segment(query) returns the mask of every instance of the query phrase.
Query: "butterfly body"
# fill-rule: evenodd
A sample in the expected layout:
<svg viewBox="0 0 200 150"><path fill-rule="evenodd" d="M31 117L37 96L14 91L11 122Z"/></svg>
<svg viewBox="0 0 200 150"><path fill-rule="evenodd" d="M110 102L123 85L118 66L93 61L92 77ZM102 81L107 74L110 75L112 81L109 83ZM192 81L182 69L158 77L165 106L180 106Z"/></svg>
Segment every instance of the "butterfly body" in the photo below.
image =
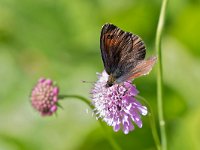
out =
<svg viewBox="0 0 200 150"><path fill-rule="evenodd" d="M119 77L123 74L123 71L121 71L117 69L117 70L114 71L116 72L111 73L108 78L108 80L106 86L109 87L110 87L115 84L120 84L122 82Z"/></svg>
<svg viewBox="0 0 200 150"><path fill-rule="evenodd" d="M108 80L106 84L106 87L110 87L115 84L115 82L116 78L111 74L110 76L109 74Z"/></svg>
<svg viewBox="0 0 200 150"><path fill-rule="evenodd" d="M119 84L127 80L131 80L138 77L149 73L151 70L156 61L156 57L152 57L148 60L144 60L146 53L146 49L144 43L139 36L133 34L129 32L126 32L122 30L116 26L108 23L109 24L105 24L102 28L100 40L100 45L102 58L104 65L105 70L109 76L107 82L106 87L110 87L115 84Z"/></svg>

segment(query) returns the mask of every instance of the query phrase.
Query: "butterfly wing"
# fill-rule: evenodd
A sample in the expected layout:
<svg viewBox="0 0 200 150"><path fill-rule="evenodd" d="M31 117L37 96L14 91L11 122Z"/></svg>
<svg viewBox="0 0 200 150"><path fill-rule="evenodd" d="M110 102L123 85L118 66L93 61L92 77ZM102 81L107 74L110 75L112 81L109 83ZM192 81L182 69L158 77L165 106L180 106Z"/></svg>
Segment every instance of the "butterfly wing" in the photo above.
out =
<svg viewBox="0 0 200 150"><path fill-rule="evenodd" d="M123 76L122 76L119 78L118 78L116 82L120 83L125 81L127 80L131 80L141 76L146 75L151 71L155 63L156 63L157 57L150 57L149 59L140 61L131 71Z"/></svg>
<svg viewBox="0 0 200 150"><path fill-rule="evenodd" d="M133 35L132 33L126 32L124 31L112 24L105 24L102 29L101 33L100 42L101 53L104 65L106 71L109 75L111 74L117 79L123 77L137 66L137 64L145 58L146 51L145 46L143 42L137 35Z"/></svg>

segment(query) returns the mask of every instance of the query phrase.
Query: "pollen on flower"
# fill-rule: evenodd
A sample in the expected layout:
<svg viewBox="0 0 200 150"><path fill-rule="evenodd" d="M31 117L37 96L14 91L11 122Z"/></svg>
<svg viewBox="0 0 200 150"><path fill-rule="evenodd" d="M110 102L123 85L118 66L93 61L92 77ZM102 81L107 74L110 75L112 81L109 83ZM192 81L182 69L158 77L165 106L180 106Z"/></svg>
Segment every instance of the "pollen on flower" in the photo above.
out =
<svg viewBox="0 0 200 150"><path fill-rule="evenodd" d="M102 120L106 122L109 126L112 126L114 131L116 132L122 129L125 134L127 134L131 131L135 129L133 123L137 125L139 128L143 128L142 127L141 115L145 116L148 112L146 106L144 106L139 102L135 99L135 97L138 93L138 91L134 85L132 85L130 81L127 81L121 84L116 84L110 87L106 87L106 85L108 78L108 74L104 71L103 70L102 74L98 74L98 80L95 84L92 90L92 104L95 106L94 111L96 114L98 118L102 118Z"/></svg>
<svg viewBox="0 0 200 150"><path fill-rule="evenodd" d="M35 109L43 116L49 116L56 112L57 108L57 103L58 99L59 89L57 86L53 85L53 81L49 79L41 78L34 87L31 93L30 100L31 98L31 103L34 109Z"/></svg>

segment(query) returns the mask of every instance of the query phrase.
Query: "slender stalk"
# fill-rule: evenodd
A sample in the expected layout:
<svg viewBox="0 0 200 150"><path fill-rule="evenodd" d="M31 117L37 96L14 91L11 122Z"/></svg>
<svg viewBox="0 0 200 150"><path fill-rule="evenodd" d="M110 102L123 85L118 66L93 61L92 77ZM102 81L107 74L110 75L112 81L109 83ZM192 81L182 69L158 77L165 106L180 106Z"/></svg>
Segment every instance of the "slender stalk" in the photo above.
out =
<svg viewBox="0 0 200 150"><path fill-rule="evenodd" d="M113 139L111 134L110 133L104 125L102 121L100 120L98 120L102 128L103 128L106 135L105 135L107 139L113 148L115 150L121 150L121 149L114 139ZM84 102L93 110L94 107L93 106L89 100L81 96L77 95L59 95L59 99L70 98L75 98L80 100Z"/></svg>
<svg viewBox="0 0 200 150"><path fill-rule="evenodd" d="M139 99L145 103L148 108L149 113L148 114L150 123L151 129L155 144L156 144L157 150L161 150L160 143L160 141L156 127L155 117L154 116L152 107L150 105L146 99L140 96L136 96L137 99Z"/></svg>
<svg viewBox="0 0 200 150"><path fill-rule="evenodd" d="M90 101L87 99L81 96L77 95L59 95L59 99L70 98L75 98L80 100L84 102L89 106L90 106L91 109L93 109L93 106L92 106Z"/></svg>
<svg viewBox="0 0 200 150"><path fill-rule="evenodd" d="M163 85L163 81L162 64L162 60L161 45L162 33L164 25L166 10L167 4L167 0L163 0L162 3L160 14L158 22L155 45L158 56L158 63L157 80L157 101L158 113L159 121L161 136L161 144L162 150L167 150L167 140L166 135L165 122L163 112L163 88L162 90Z"/></svg>
<svg viewBox="0 0 200 150"><path fill-rule="evenodd" d="M121 149L118 145L114 140L112 137L111 133L109 132L107 128L101 120L99 120L100 125L101 125L105 132L105 133L109 133L105 135L107 136L106 137L107 139L115 150L121 150Z"/></svg>

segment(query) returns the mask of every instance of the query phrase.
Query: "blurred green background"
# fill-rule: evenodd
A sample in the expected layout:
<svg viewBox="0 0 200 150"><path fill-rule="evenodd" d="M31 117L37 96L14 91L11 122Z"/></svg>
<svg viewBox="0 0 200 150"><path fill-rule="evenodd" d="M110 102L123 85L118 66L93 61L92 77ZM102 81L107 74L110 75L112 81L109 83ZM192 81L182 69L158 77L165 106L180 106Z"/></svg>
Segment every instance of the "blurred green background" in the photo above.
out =
<svg viewBox="0 0 200 150"><path fill-rule="evenodd" d="M97 78L95 73L103 71L103 66L100 54L99 39L101 27L105 22L110 22L118 26L124 30L140 35L146 44L147 50L147 57L156 54L154 46L156 27L160 10L161 0L56 0L0 0L0 117L0 150L89 150L112 149L106 139L103 131L95 118L91 114L91 110L87 115L86 111L89 107L78 100L72 99L68 99L61 102L64 109L59 109L57 117L41 117L31 106L29 100L29 95L32 87L41 76L50 78L57 81L61 89L61 93L68 94L79 94L89 98L89 94L92 84L88 83L82 83L81 80L91 81L95 81ZM166 25L164 31L163 42L164 88L164 114L166 119L168 142L168 146L170 150L200 150L200 51L200 32L199 28L200 20L200 0L170 0L166 20ZM143 117L144 124L142 129L135 128L135 131L125 136L122 132L114 133L110 127L109 129L114 138L124 150L154 150L155 146L151 132L148 117ZM157 116L156 95L156 66L149 76L142 77L134 81L141 95L148 99L154 110Z"/></svg>

